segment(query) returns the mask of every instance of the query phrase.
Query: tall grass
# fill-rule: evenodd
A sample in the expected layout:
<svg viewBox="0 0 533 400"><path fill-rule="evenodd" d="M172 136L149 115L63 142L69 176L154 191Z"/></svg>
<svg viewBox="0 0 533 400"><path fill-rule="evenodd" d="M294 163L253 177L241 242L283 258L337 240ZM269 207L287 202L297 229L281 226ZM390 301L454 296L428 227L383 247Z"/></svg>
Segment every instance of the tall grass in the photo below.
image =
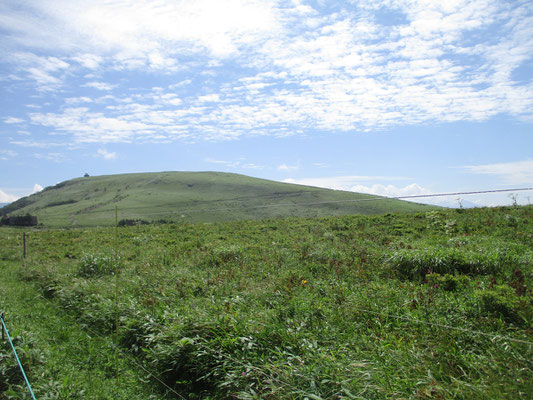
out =
<svg viewBox="0 0 533 400"><path fill-rule="evenodd" d="M533 388L532 342L533 304L531 291L533 251L532 207L450 211L410 215L392 214L370 217L353 216L317 219L298 219L189 225L136 226L119 228L120 265L109 264L114 246L113 229L32 232L31 258L19 277L35 283L34 287L84 327L109 336L115 332L114 273L120 274L119 309L119 344L183 396L192 399L243 399L436 398L527 399ZM13 251L15 230L2 230L9 251Z"/></svg>

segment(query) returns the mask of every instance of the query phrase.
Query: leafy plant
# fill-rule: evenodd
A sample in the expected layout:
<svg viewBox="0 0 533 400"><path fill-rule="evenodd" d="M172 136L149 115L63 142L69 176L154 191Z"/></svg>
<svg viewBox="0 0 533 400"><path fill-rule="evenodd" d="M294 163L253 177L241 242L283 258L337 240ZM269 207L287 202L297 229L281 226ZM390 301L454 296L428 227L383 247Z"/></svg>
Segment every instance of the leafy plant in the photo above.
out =
<svg viewBox="0 0 533 400"><path fill-rule="evenodd" d="M109 256L86 254L84 254L80 260L78 266L78 275L85 278L98 277L105 275L113 275L119 272L121 268L119 258L114 258Z"/></svg>

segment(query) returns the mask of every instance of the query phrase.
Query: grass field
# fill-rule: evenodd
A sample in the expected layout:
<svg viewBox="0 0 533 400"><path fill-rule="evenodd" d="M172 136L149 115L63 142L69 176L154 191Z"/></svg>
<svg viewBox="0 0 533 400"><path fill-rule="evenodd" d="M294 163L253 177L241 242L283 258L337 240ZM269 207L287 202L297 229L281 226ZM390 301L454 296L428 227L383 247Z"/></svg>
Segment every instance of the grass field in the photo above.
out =
<svg viewBox="0 0 533 400"><path fill-rule="evenodd" d="M115 225L115 206L119 211L119 219L140 219L148 221L166 220L180 223L234 221L241 220L287 217L320 217L351 214L382 214L388 212L410 212L430 210L437 208L403 201L395 200L365 201L377 196L280 183L236 174L209 172L164 172L156 173L129 174L79 178L64 182L17 201L0 210L4 214L23 215L27 213L38 216L39 222L50 227L87 226L104 226Z"/></svg>
<svg viewBox="0 0 533 400"><path fill-rule="evenodd" d="M533 392L533 224L533 206L487 209L430 211L422 213L187 224L57 230L36 230L28 232L28 258L22 262L22 229L0 228L0 267L3 274L1 303L29 369L29 377L41 398L86 399L186 398L195 399L531 399ZM4 398L27 398L3 343L0 368ZM138 362L179 393L174 395L132 362ZM112 343L116 339L124 355L119 356L118 376ZM79 367L87 359L96 378L89 384L88 368ZM84 343L78 351L72 341Z"/></svg>

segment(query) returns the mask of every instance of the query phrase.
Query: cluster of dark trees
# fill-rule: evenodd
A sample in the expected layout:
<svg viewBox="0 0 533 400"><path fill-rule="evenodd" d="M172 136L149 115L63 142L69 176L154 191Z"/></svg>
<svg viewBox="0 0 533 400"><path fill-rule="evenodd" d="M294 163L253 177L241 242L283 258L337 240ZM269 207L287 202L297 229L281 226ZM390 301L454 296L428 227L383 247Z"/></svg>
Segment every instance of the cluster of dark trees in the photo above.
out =
<svg viewBox="0 0 533 400"><path fill-rule="evenodd" d="M141 225L145 225L149 224L149 222L145 220L139 219L123 219L118 222L118 226L120 227L127 226Z"/></svg>
<svg viewBox="0 0 533 400"><path fill-rule="evenodd" d="M37 216L26 215L24 216L11 216L3 215L0 221L1 226L2 225L15 226L34 226L38 225L38 223Z"/></svg>
<svg viewBox="0 0 533 400"><path fill-rule="evenodd" d="M172 221L161 219L156 221L152 221L150 222L145 220L139 219L123 219L118 222L118 226L120 227L129 226L139 225L158 224L167 224L172 223Z"/></svg>

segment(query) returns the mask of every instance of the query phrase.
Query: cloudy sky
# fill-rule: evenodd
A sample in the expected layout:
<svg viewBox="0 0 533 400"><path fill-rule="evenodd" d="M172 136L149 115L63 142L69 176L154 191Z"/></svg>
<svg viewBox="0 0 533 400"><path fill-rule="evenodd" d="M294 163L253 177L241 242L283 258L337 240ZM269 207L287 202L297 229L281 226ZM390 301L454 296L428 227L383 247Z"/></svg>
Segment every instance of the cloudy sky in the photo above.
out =
<svg viewBox="0 0 533 400"><path fill-rule="evenodd" d="M3 0L0 4L0 204L58 182L80 176L152 171L228 171L269 179L392 196L492 189L533 187L533 3L528 0L359 0L355 1L298 0ZM508 193L464 199L490 205L511 203ZM533 191L511 194L527 205ZM457 205L456 196L447 200Z"/></svg>

